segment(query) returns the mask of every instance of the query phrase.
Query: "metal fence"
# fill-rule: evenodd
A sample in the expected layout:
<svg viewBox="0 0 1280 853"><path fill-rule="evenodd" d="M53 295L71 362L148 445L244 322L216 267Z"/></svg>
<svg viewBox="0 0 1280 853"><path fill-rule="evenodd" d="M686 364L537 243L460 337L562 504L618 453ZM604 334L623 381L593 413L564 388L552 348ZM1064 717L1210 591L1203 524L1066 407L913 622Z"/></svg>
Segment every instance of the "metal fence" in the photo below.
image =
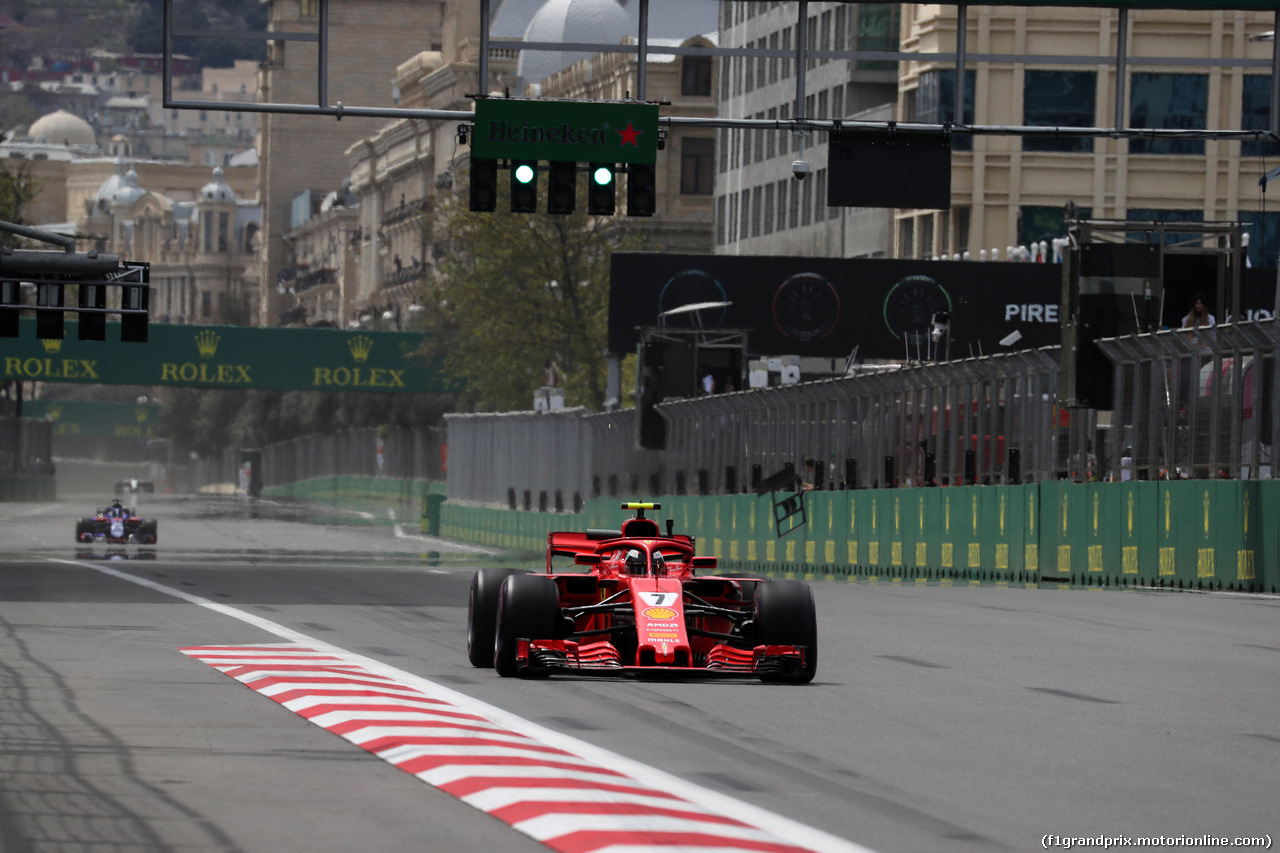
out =
<svg viewBox="0 0 1280 853"><path fill-rule="evenodd" d="M40 418L21 418L6 416L0 418L0 474L14 474L28 476L47 476L53 474L53 422Z"/></svg>
<svg viewBox="0 0 1280 853"><path fill-rule="evenodd" d="M914 364L851 377L664 402L656 407L667 423L666 450L642 450L636 445L635 409L596 415L584 410L447 415L445 427L396 432L382 437L382 465L379 469L377 429L302 438L262 449L263 484L268 487L339 474L446 480L449 500L540 511L578 511L588 498L677 494L723 494L749 491L768 476L814 458L823 489L1014 483L1056 479L1271 478L1272 433L1280 419L1280 325L1264 319L1197 332L1174 331L1106 339L1097 343L1114 367L1114 411L1057 407L1059 349L1054 347L941 363ZM197 482L236 482L240 451L198 461Z"/></svg>
<svg viewBox="0 0 1280 853"><path fill-rule="evenodd" d="M1118 479L1193 478L1256 479L1271 478L1273 434L1280 412L1276 365L1280 349L1280 327L1274 319L1189 331L1171 331L1106 339L1097 344L1115 367L1115 408L1109 444L1113 447L1105 475Z"/></svg>
<svg viewBox="0 0 1280 853"><path fill-rule="evenodd" d="M530 509L570 509L586 497L741 492L789 466L798 471L807 457L817 460L823 488L1019 482L1085 473L1086 447L1094 432L1095 413L1082 409L1070 419L1056 417L1058 351L1056 347L938 364L912 365L882 373L666 402L657 407L668 425L665 451L636 449L634 410L603 414L568 409L560 412L451 415L447 419L451 463L448 473L449 499ZM1072 465L1071 448L1079 445L1077 465Z"/></svg>
<svg viewBox="0 0 1280 853"><path fill-rule="evenodd" d="M443 427L424 427L410 430L395 430L383 433L376 427L326 435L310 435L261 448L261 475L263 487L286 485L329 476L377 476L413 480L444 480ZM193 486L238 482L242 448L227 448L218 454L196 460L189 470Z"/></svg>

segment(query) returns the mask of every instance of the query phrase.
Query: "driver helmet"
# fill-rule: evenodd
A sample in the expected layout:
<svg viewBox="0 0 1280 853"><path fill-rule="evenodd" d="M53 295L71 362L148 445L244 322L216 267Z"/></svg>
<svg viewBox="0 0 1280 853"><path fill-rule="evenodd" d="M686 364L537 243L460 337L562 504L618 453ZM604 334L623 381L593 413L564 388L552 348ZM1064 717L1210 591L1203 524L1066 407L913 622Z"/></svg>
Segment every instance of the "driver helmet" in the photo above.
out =
<svg viewBox="0 0 1280 853"><path fill-rule="evenodd" d="M628 573L635 575L641 575L645 573L645 559L643 553L635 548L628 551L625 561Z"/></svg>

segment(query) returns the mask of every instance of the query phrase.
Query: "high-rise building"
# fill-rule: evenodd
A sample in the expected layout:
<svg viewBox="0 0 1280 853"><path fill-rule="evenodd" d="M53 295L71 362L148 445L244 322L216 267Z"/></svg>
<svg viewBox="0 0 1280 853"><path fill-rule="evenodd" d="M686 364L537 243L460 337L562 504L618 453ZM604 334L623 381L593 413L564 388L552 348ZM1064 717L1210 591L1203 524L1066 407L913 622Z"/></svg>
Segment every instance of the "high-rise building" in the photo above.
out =
<svg viewBox="0 0 1280 853"><path fill-rule="evenodd" d="M828 172L825 133L797 134L789 130L719 129L716 149L715 236L716 253L852 257L885 257L891 252L891 210L826 207ZM804 95L797 98L797 62L782 53L795 52L800 36L799 3L721 3L720 40L723 47L755 50L767 55L731 56L720 59L718 98L720 116L785 122L797 118L884 121L896 119L898 63L892 61L815 58L806 60ZM877 3L809 2L804 29L806 49L813 52L897 51L900 4ZM794 177L792 163L802 158L809 166L809 177L802 181Z"/></svg>
<svg viewBox="0 0 1280 853"><path fill-rule="evenodd" d="M997 250L1003 259L1009 249L1064 236L1064 210L1069 204L1083 218L1182 221L1240 220L1250 223L1249 257L1254 266L1273 266L1280 246L1280 214L1268 210L1258 182L1280 153L1280 144L1256 141L980 135L955 137L952 164L952 206L946 211L897 210L894 249L897 257L924 258ZM1121 120L1128 128L1266 129L1269 121L1272 43L1260 38L1275 25L1271 12L1130 9ZM1119 19L1117 9L1043 7L969 6L966 44L972 53L1063 56L1063 61L1026 63L1002 59L972 63L966 74L966 122L990 126L1116 127L1115 53ZM902 63L898 108L902 121L940 122L954 119L955 62ZM902 49L944 53L956 49L956 6L903 5ZM1081 64L1078 57L1102 56L1099 64Z"/></svg>

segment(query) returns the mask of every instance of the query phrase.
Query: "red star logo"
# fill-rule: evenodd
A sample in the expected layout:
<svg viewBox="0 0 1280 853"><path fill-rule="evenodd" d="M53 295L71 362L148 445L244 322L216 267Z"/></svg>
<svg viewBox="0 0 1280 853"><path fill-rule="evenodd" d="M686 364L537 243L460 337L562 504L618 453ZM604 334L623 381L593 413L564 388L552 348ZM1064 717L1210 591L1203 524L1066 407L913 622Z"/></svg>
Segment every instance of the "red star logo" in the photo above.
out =
<svg viewBox="0 0 1280 853"><path fill-rule="evenodd" d="M645 131L634 129L630 120L625 130L616 131L621 135L620 147L629 144L638 148L638 136Z"/></svg>

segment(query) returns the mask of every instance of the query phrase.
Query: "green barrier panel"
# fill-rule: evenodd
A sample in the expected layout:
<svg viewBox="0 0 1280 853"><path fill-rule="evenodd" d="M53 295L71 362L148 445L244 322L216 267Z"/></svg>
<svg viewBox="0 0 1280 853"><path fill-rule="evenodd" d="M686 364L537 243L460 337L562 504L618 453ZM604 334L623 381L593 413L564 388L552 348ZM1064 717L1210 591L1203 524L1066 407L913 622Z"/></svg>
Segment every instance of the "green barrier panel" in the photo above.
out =
<svg viewBox="0 0 1280 853"><path fill-rule="evenodd" d="M440 509L445 500L442 494L424 494L422 500L422 515L420 525L421 533L428 535L438 535L440 528Z"/></svg>
<svg viewBox="0 0 1280 853"><path fill-rule="evenodd" d="M1119 580L1122 585L1158 586L1159 576L1159 501L1160 491L1158 482L1127 481L1119 484L1117 531L1120 553L1120 569Z"/></svg>
<svg viewBox="0 0 1280 853"><path fill-rule="evenodd" d="M850 565L852 574L858 576L864 575L867 567L870 506L869 492L862 490L856 490L848 493L845 526L845 561Z"/></svg>
<svg viewBox="0 0 1280 853"><path fill-rule="evenodd" d="M1042 507L1040 483L1031 483L1021 487L1021 503L1023 515L1024 538L1022 551L1023 555L1023 567L1030 581L1038 580L1040 569L1040 538L1043 527L1041 520Z"/></svg>
<svg viewBox="0 0 1280 853"><path fill-rule="evenodd" d="M906 492L906 510L903 526L904 550L910 576L918 580L931 577L940 555L938 527L934 522L940 502L938 488L916 488Z"/></svg>
<svg viewBox="0 0 1280 853"><path fill-rule="evenodd" d="M1257 584L1260 590L1274 594L1280 593L1280 480L1267 480L1258 482L1259 517L1258 532L1259 549L1256 561Z"/></svg>
<svg viewBox="0 0 1280 853"><path fill-rule="evenodd" d="M1023 573L1023 555L1022 499L1023 486L991 486L982 488L983 545L982 552L983 580L994 578L998 583L1007 583L1014 580L1025 580Z"/></svg>
<svg viewBox="0 0 1280 853"><path fill-rule="evenodd" d="M1159 586L1275 590L1280 549L1280 521L1280 481L1190 481L1081 484L1055 481L1021 486L959 487L807 493L808 525L778 539L774 523L771 496L666 496L656 516L664 529L666 517L675 519L675 531L695 536L698 554L716 556L727 571L758 571L780 576L956 583L1017 583L1038 581L1042 555L1053 554L1053 569L1043 573L1046 580L1091 586ZM457 507L441 501L441 534L541 556L550 529L617 528L630 514L611 499L589 502L580 515Z"/></svg>
<svg viewBox="0 0 1280 853"><path fill-rule="evenodd" d="M989 487L979 486L963 486L960 504L959 535L964 545L963 555L957 553L957 561L961 564L960 578L965 580L978 578L983 565L984 548L983 502Z"/></svg>
<svg viewBox="0 0 1280 853"><path fill-rule="evenodd" d="M910 490L893 489L886 496L886 514L884 527L886 532L889 551L888 565L891 576L899 578L903 575L905 564L903 504Z"/></svg>
<svg viewBox="0 0 1280 853"><path fill-rule="evenodd" d="M1205 481L1183 482L1161 482L1158 507L1159 555L1159 585L1170 585L1181 588L1195 585L1198 569L1199 548L1210 533L1199 528L1203 510L1198 514L1195 503L1201 492L1209 483Z"/></svg>
<svg viewBox="0 0 1280 853"><path fill-rule="evenodd" d="M939 542L939 549L936 563L943 577L954 577L958 566L963 566L964 556L967 552L966 541L962 536L959 521L962 501L962 491L960 487L948 487L940 491L938 514L933 523L938 530ZM957 553L961 554L961 559L957 562Z"/></svg>
<svg viewBox="0 0 1280 853"><path fill-rule="evenodd" d="M1259 525L1259 481L1230 481L1219 484L1225 498L1218 507L1216 526L1218 533L1217 551L1215 558L1219 579L1226 588L1250 591L1259 591L1258 557L1262 540Z"/></svg>
<svg viewBox="0 0 1280 853"><path fill-rule="evenodd" d="M1041 529L1039 540L1039 571L1042 578L1068 582L1079 581L1087 571L1086 512L1088 484L1065 481L1045 481L1040 484L1041 509L1040 513Z"/></svg>
<svg viewBox="0 0 1280 853"><path fill-rule="evenodd" d="M1086 585L1108 585L1121 579L1121 558L1119 534L1120 489L1113 483L1090 483L1085 485L1085 509Z"/></svg>
<svg viewBox="0 0 1280 853"><path fill-rule="evenodd" d="M835 532L843 518L844 494L834 491L809 492L807 540L804 545L804 566L806 578L820 574L831 574L836 560L836 547Z"/></svg>
<svg viewBox="0 0 1280 853"><path fill-rule="evenodd" d="M868 517L869 527L867 533L868 552L866 562L870 576L877 577L887 575L890 567L891 552L890 522L892 491L879 489L868 491Z"/></svg>

